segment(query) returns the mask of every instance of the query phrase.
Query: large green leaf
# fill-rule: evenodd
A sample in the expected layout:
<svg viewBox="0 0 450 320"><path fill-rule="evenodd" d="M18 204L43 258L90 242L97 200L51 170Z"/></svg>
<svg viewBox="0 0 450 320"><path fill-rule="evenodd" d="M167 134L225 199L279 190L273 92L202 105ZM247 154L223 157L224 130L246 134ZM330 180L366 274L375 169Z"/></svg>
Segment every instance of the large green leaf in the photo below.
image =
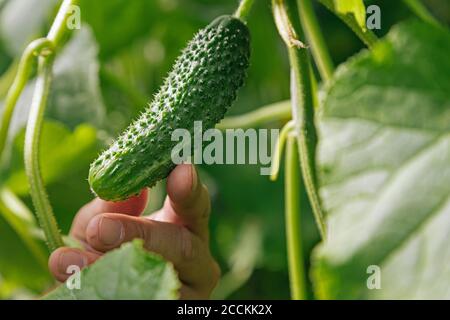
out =
<svg viewBox="0 0 450 320"><path fill-rule="evenodd" d="M434 28L417 22L409 22L395 27L383 41L376 45L373 52L364 52L341 67L327 90L320 121L319 163L321 171L321 193L328 212L329 239L315 251L313 276L319 298L450 298L450 247L448 243L450 239L450 65L450 35L448 30ZM367 289L368 266L377 265L381 271L381 289Z"/></svg>
<svg viewBox="0 0 450 320"><path fill-rule="evenodd" d="M80 289L69 289L67 285L62 285L45 297L48 300L152 300L158 299L162 300L177 299L180 285L177 275L172 265L158 256L144 250L141 241L136 240L131 243L127 243L120 248L107 254L90 267L84 269L80 275Z"/></svg>

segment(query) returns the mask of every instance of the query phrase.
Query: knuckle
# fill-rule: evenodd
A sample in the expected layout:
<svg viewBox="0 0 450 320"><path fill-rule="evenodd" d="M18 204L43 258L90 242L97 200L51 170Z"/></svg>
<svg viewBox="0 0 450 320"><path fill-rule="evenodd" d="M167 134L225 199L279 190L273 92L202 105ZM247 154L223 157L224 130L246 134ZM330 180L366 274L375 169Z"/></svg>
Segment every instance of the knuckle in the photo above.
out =
<svg viewBox="0 0 450 320"><path fill-rule="evenodd" d="M133 238L143 239L144 243L150 246L152 241L152 235L151 237L152 232L150 232L149 228L143 223L132 223L132 228L135 229L129 233L131 233Z"/></svg>

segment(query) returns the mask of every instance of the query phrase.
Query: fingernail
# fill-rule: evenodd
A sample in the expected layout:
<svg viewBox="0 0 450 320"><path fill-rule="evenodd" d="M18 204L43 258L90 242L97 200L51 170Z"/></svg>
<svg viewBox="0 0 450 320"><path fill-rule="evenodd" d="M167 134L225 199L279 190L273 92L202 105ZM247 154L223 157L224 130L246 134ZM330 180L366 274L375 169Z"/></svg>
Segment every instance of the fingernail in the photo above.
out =
<svg viewBox="0 0 450 320"><path fill-rule="evenodd" d="M191 168L191 175L192 183L191 190L194 191L195 191L197 187L198 179L197 172L195 167L192 163Z"/></svg>
<svg viewBox="0 0 450 320"><path fill-rule="evenodd" d="M58 267L58 268L61 273L66 274L71 274L72 272L70 271L71 267L76 266L80 268L80 269L87 265L87 260L85 256L80 253L79 253L72 251L68 251L61 253L61 254L59 258Z"/></svg>
<svg viewBox="0 0 450 320"><path fill-rule="evenodd" d="M112 219L106 217L102 217L99 223L99 228L98 235L99 241L108 246L119 244L123 237L124 230L123 225L120 221Z"/></svg>

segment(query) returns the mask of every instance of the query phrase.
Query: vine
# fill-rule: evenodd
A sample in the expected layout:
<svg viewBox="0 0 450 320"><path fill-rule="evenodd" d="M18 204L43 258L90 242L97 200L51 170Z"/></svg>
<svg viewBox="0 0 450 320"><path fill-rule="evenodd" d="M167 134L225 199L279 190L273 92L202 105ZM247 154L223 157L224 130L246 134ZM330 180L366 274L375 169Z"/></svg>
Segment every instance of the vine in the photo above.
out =
<svg viewBox="0 0 450 320"><path fill-rule="evenodd" d="M43 51L48 51L52 42L45 38L35 40L28 45L21 57L17 73L11 86L7 93L0 126L0 159L3 153L8 135L12 115L18 100L23 90L29 79L31 70L36 57L42 54Z"/></svg>
<svg viewBox="0 0 450 320"><path fill-rule="evenodd" d="M18 100L30 77L31 69L37 58L38 62L37 82L33 96L29 118L26 131L24 156L26 173L30 186L30 193L36 210L36 214L39 223L44 232L49 249L53 250L63 245L63 241L49 201L40 170L39 157L39 150L40 136L52 75L52 69L57 47L61 44L67 32L66 24L68 16L73 5L77 4L78 0L64 0L46 38L35 40L28 45L21 58L17 72L12 85L7 94L0 130L0 157L2 156L8 135L11 119Z"/></svg>
<svg viewBox="0 0 450 320"><path fill-rule="evenodd" d="M52 65L53 57L39 57L39 63L38 76L25 135L25 146L24 153L26 174L30 185L30 192L36 212L39 224L43 230L49 247L51 251L63 245L62 238L59 231L57 223L54 217L53 211L47 195L40 170L39 159L39 150L40 138L46 104L52 77Z"/></svg>
<svg viewBox="0 0 450 320"><path fill-rule="evenodd" d="M316 101L315 82L311 74L311 67L308 51L304 49L306 47L300 39L304 39L304 33L298 19L294 19L295 15L298 11L295 1L273 0L272 2L275 21L278 29L288 49L289 56L291 67L291 94L292 112L297 139L300 164L301 169L305 186L313 211L319 231L324 240L326 236L326 229L323 211L318 190L317 181L315 171L315 152L317 141L317 136L314 121L314 106Z"/></svg>

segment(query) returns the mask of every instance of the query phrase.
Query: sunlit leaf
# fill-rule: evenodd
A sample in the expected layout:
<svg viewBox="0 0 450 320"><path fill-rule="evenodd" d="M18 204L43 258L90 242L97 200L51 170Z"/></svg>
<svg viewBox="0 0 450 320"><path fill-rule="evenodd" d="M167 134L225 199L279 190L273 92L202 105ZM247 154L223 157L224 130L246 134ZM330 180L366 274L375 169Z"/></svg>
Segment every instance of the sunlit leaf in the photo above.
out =
<svg viewBox="0 0 450 320"><path fill-rule="evenodd" d="M71 290L64 284L46 296L45 299L50 300L163 300L178 299L178 292L180 285L177 275L172 265L164 260L160 257L144 250L141 241L135 240L134 242L125 244L121 248L110 252L88 268L82 270L80 276L80 288Z"/></svg>
<svg viewBox="0 0 450 320"><path fill-rule="evenodd" d="M450 262L450 249L448 245L450 232L450 77L450 61L447 56L450 51L450 33L446 30L415 22L400 24L390 32L387 39L376 45L373 52L364 52L341 67L327 91L320 120L321 138L319 149L319 161L321 172L321 192L328 211L329 239L315 251L313 273L318 295L322 298L381 298L385 299L450 298L448 266ZM381 289L370 290L367 281L377 267L380 271Z"/></svg>

